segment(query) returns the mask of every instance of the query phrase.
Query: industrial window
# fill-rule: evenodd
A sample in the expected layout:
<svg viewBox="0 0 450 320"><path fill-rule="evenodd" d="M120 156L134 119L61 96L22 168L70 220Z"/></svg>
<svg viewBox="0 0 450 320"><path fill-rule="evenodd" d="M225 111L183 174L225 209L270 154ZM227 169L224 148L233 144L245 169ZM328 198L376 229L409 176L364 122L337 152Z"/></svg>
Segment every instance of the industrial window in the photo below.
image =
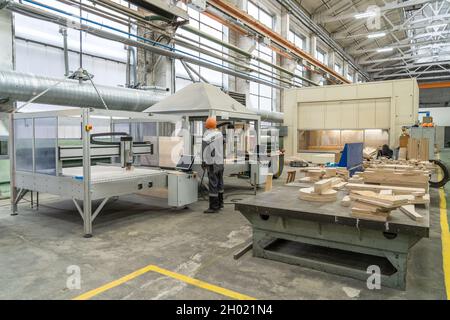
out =
<svg viewBox="0 0 450 320"><path fill-rule="evenodd" d="M297 62L297 64L294 73L299 76L304 77L306 77L306 69L302 64ZM303 80L295 79L294 84L299 84L303 86L304 84Z"/></svg>
<svg viewBox="0 0 450 320"><path fill-rule="evenodd" d="M327 61L327 53L321 49L319 48L317 48L316 53L316 58L323 64L327 64L326 59Z"/></svg>
<svg viewBox="0 0 450 320"><path fill-rule="evenodd" d="M181 3L180 4L181 7L188 11L190 17L189 26L193 27L223 41L228 41L228 28L223 25L219 22ZM222 46L212 41L189 32L180 28L177 30L177 34L185 38L182 39L201 49L206 50L223 57L228 51ZM197 73L208 82L214 85L227 89L228 87L228 75L205 67L189 64ZM176 83L176 90L179 90L192 82L189 73L178 59L175 63ZM227 64L218 58L212 57L206 54L177 45L177 48L184 52L217 65L227 66ZM197 81L201 81L194 71L190 73Z"/></svg>
<svg viewBox="0 0 450 320"><path fill-rule="evenodd" d="M289 31L288 36L288 40L294 44L295 44L295 46L303 50L305 50L305 43L306 45L305 37L302 36L292 31Z"/></svg>
<svg viewBox="0 0 450 320"><path fill-rule="evenodd" d="M249 15L250 15L260 22L266 26L273 29L273 25L274 21L273 16L266 11L262 9L251 1L248 1L247 10Z"/></svg>
<svg viewBox="0 0 450 320"><path fill-rule="evenodd" d="M250 82L250 105L255 108L261 110L273 111L275 105L274 101L275 91L271 86L254 82ZM249 1L247 9L249 14L266 26L273 29L274 18L268 13L253 3ZM276 55L272 49L265 45L257 42L253 54L259 58L272 63L276 63ZM252 64L254 64L259 72L252 73L253 75L268 82L272 82L273 80L265 74L274 72L274 69L261 62L252 59ZM262 69L264 69L264 75Z"/></svg>
<svg viewBox="0 0 450 320"><path fill-rule="evenodd" d="M342 68L340 64L336 63L334 68L337 73L342 74Z"/></svg>
<svg viewBox="0 0 450 320"><path fill-rule="evenodd" d="M354 73L350 71L346 74L348 75L346 76L348 80L353 81L354 81Z"/></svg>

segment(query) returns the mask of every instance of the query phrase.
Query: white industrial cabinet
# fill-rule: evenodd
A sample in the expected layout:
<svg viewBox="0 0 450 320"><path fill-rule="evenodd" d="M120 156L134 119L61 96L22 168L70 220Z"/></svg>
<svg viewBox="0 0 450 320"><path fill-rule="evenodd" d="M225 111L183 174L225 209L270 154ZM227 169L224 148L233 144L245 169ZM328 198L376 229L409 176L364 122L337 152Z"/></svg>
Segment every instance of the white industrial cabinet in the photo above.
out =
<svg viewBox="0 0 450 320"><path fill-rule="evenodd" d="M392 148L398 146L398 139L401 133L401 126L411 126L417 122L419 101L419 89L416 79L405 79L392 81L313 87L297 88L284 91L284 123L288 128L288 135L284 141L287 156L299 155L299 132L303 130L366 130L379 129L389 134L388 143Z"/></svg>
<svg viewBox="0 0 450 320"><path fill-rule="evenodd" d="M174 207L182 207L195 202L198 200L198 187L197 174L194 172L189 174L182 172L177 172L173 171L168 174L168 190L170 190L168 197L168 202L169 206Z"/></svg>

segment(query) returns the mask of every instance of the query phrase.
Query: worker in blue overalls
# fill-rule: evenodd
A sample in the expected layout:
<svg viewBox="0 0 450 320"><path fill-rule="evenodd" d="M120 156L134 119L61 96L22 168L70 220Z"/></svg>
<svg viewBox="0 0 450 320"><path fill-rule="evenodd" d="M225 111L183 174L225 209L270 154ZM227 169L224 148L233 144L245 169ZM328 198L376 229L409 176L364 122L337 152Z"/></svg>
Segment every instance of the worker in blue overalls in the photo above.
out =
<svg viewBox="0 0 450 320"><path fill-rule="evenodd" d="M209 191L209 208L203 212L206 213L217 213L223 206L223 202L224 184L223 180L224 168L224 156L223 145L224 139L221 131L217 130L217 123L215 117L209 117L205 123L206 130L205 130L202 141L202 168L207 172L209 181L208 185Z"/></svg>

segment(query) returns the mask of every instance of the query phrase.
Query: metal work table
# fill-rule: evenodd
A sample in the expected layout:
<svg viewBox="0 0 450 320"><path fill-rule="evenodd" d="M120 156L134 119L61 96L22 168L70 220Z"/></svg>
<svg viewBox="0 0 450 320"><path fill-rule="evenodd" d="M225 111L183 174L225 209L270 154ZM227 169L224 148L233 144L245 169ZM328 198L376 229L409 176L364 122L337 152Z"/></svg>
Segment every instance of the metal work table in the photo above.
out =
<svg viewBox="0 0 450 320"><path fill-rule="evenodd" d="M351 217L351 208L341 206L340 201L345 195L345 191L338 191L338 202L322 203L303 201L298 198L298 187L283 186L245 199L235 204L235 210L239 211L252 223L253 233L253 252L254 256L300 265L366 281L370 275L367 271L367 267L373 265L380 267L381 275L381 285L405 290L406 286L407 262L409 250L421 239L429 236L429 208L416 205L416 211L423 216L423 221L417 222L412 220L398 210L393 211L388 222L370 221Z"/></svg>

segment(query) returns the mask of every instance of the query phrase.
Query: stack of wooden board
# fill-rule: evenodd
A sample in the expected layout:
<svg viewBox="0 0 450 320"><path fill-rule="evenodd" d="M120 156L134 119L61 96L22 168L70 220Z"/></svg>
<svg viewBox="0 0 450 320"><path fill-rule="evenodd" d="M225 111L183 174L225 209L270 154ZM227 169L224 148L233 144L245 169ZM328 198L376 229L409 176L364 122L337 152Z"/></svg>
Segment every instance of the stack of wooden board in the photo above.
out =
<svg viewBox="0 0 450 320"><path fill-rule="evenodd" d="M364 168L378 168L399 169L403 169L405 170L410 169L435 170L436 165L428 161L411 160L407 160L379 159L375 159L368 161L364 161Z"/></svg>
<svg viewBox="0 0 450 320"><path fill-rule="evenodd" d="M337 200L337 191L333 190L333 186L334 178L332 179L326 179L316 182L313 187L307 188L303 188L299 190L299 197L301 200L319 202L332 202Z"/></svg>
<svg viewBox="0 0 450 320"><path fill-rule="evenodd" d="M423 170L409 169L399 169L377 168L366 168L365 172L359 173L359 176L364 179L364 183L381 184L388 185L407 186L423 188L427 189L428 188L430 176L428 171Z"/></svg>
<svg viewBox="0 0 450 320"><path fill-rule="evenodd" d="M355 190L362 191L374 191L379 192L382 190L392 190L394 195L405 195L412 194L415 192L421 193L425 193L427 191L423 188L414 188L401 186L381 185L359 184L348 183L345 188L351 191Z"/></svg>
<svg viewBox="0 0 450 320"><path fill-rule="evenodd" d="M391 211L408 204L407 200L399 196L382 194L371 191L352 191L349 196L353 202L351 210L351 215L356 218L360 218L365 219L379 221L387 221L390 215Z"/></svg>
<svg viewBox="0 0 450 320"><path fill-rule="evenodd" d="M389 194L395 195L399 197L399 199L406 199L408 204L429 204L430 200L430 196L426 192L425 188L415 188L396 186L381 185L359 184L348 183L345 187L351 192L358 191L370 191L378 193L386 193L387 189L391 192Z"/></svg>
<svg viewBox="0 0 450 320"><path fill-rule="evenodd" d="M417 139L410 138L408 142L407 153L407 159L412 159L422 161L428 161L429 159L429 139L425 138Z"/></svg>

